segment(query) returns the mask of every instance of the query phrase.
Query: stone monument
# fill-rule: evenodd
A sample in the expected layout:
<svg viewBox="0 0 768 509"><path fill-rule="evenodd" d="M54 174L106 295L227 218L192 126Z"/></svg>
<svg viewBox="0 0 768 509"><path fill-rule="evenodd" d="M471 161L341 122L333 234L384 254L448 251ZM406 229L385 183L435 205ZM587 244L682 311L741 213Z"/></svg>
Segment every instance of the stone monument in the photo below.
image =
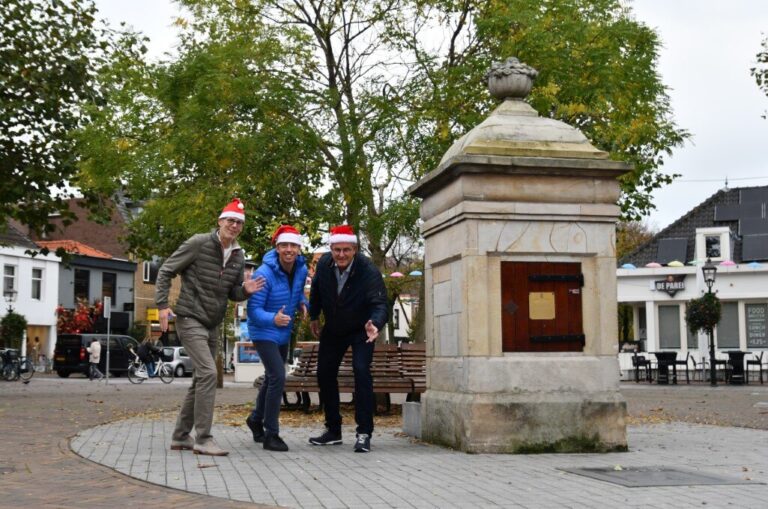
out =
<svg viewBox="0 0 768 509"><path fill-rule="evenodd" d="M615 227L619 212L619 176L631 170L629 164L608 160L608 154L593 147L580 131L560 121L541 117L524 101L538 72L512 58L494 65L487 76L491 94L504 101L484 121L454 143L436 168L408 190L421 199L422 232L425 238L425 304L427 355L427 390L421 398L421 439L470 452L564 452L626 450L626 404L619 392L619 369L617 357L617 328Z"/></svg>

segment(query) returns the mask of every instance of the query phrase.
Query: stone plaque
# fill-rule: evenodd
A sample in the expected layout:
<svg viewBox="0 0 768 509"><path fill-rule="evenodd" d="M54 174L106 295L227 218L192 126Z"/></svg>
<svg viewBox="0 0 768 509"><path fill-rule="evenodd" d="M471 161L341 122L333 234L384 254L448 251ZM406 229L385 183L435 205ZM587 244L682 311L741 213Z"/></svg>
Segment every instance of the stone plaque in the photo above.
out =
<svg viewBox="0 0 768 509"><path fill-rule="evenodd" d="M532 320L553 320L555 317L555 292L529 292L529 318Z"/></svg>

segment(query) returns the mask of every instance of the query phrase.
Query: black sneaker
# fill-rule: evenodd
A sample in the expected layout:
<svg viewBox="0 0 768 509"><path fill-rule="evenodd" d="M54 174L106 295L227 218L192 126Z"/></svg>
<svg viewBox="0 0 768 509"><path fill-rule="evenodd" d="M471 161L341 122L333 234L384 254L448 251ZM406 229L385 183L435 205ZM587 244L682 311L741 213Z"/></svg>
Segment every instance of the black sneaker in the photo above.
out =
<svg viewBox="0 0 768 509"><path fill-rule="evenodd" d="M357 434L356 441L354 447L354 452L362 453L366 453L370 451L370 435L366 434Z"/></svg>
<svg viewBox="0 0 768 509"><path fill-rule="evenodd" d="M259 443L263 443L265 438L264 428L262 423L257 422L251 419L250 415L246 420L246 424L252 432L254 442Z"/></svg>
<svg viewBox="0 0 768 509"><path fill-rule="evenodd" d="M263 441L263 448L266 450L281 452L289 451L287 444L283 441L279 435L266 435Z"/></svg>
<svg viewBox="0 0 768 509"><path fill-rule="evenodd" d="M311 437L308 442L313 445L338 445L342 444L341 432L333 432L327 429L322 435L315 437Z"/></svg>

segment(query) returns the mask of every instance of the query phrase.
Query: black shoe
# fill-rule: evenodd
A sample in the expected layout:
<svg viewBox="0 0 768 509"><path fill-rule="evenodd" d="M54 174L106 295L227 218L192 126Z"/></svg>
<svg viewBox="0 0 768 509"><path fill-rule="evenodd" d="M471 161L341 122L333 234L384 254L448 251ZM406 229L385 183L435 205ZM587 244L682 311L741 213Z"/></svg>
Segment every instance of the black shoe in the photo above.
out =
<svg viewBox="0 0 768 509"><path fill-rule="evenodd" d="M252 420L250 415L246 420L246 424L252 432L254 442L259 443L263 443L265 439L265 434L263 424Z"/></svg>
<svg viewBox="0 0 768 509"><path fill-rule="evenodd" d="M263 448L266 450L281 452L289 451L289 449L286 443L277 435L273 435L269 434L271 435L266 435L263 441Z"/></svg>
<svg viewBox="0 0 768 509"><path fill-rule="evenodd" d="M370 451L370 435L366 434L357 434L356 441L354 447L354 452L359 453L366 453Z"/></svg>
<svg viewBox="0 0 768 509"><path fill-rule="evenodd" d="M313 445L338 445L342 444L341 432L333 432L327 429L322 435L315 437L311 437L308 442Z"/></svg>

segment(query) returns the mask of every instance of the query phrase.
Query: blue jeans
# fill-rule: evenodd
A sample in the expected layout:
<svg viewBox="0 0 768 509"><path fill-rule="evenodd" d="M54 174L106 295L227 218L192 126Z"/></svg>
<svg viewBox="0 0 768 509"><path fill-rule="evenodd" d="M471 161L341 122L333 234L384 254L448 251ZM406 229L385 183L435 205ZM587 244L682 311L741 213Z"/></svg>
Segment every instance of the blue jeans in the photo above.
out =
<svg viewBox="0 0 768 509"><path fill-rule="evenodd" d="M261 341L255 340L253 341L265 370L264 381L259 390L251 416L251 421L262 422L266 435L279 435L279 414L285 383L285 362L288 350L288 344L280 345L271 341Z"/></svg>

